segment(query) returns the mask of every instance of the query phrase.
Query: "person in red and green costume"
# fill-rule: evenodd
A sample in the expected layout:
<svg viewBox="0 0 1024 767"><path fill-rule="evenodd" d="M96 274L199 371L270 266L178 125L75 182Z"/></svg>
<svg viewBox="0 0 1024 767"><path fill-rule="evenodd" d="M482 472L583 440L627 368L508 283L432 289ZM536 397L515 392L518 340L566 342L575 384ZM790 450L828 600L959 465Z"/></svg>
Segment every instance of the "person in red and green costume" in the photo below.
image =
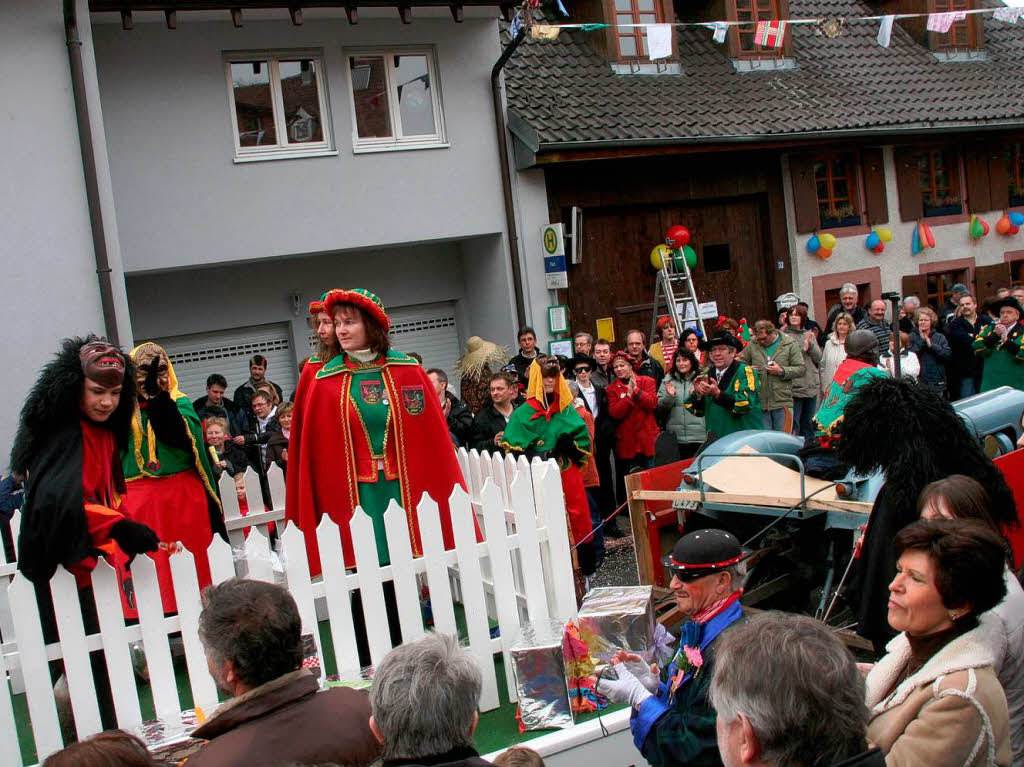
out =
<svg viewBox="0 0 1024 767"><path fill-rule="evenodd" d="M133 349L131 355L136 367L137 405L133 413L128 445L122 452L122 467L129 490L125 500L132 518L151 527L163 543L181 542L194 556L200 590L211 584L212 580L206 552L216 532L226 540L226 530L209 456L205 448L201 422L188 398L179 390L176 376L165 349L148 341ZM153 554L165 613L176 612L176 602L171 579L168 550L163 549Z"/></svg>
<svg viewBox="0 0 1024 767"><path fill-rule="evenodd" d="M554 458L559 466L570 531L583 571L592 571L592 563L585 560L593 555L593 546L589 545L592 529L589 506L580 470L586 463L592 450L590 436L585 422L573 406L573 399L556 357L540 356L531 363L528 372L527 401L513 412L498 445L506 451L545 458Z"/></svg>
<svg viewBox="0 0 1024 767"><path fill-rule="evenodd" d="M422 367L414 358L391 349L387 333L391 324L380 298L366 289L329 291L324 302L342 351L319 369L305 395L296 399L289 448L289 471L287 477L287 519L297 524L304 534L311 575L322 572L315 530L324 512L339 526L345 567L356 566L349 524L357 504L372 518L379 564L390 563L383 515L392 499L406 511L413 556L423 555L416 508L425 492L438 504L444 548L455 548L447 499L455 486L466 487L437 397Z"/></svg>

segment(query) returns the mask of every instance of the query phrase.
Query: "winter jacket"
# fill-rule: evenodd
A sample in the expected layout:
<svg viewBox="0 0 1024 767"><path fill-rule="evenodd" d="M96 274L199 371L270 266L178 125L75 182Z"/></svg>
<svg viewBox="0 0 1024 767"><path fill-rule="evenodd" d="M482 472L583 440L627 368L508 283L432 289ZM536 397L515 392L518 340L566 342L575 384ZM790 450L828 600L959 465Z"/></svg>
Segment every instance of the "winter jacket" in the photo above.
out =
<svg viewBox="0 0 1024 767"><path fill-rule="evenodd" d="M756 369L760 382L760 397L762 411L774 410L780 408L793 406L793 380L802 377L806 371L801 347L787 334L778 332L779 342L771 358L782 367L782 376L770 375L764 369L769 359L767 349L755 340L748 344L736 359Z"/></svg>
<svg viewBox="0 0 1024 767"><path fill-rule="evenodd" d="M827 317L826 325L823 333L819 334L819 345L823 346L826 338L832 334L836 317L841 313L846 312L851 314L855 326L866 317L866 312L864 308L860 306L855 306L853 310L847 312L840 302L832 306L829 311Z"/></svg>
<svg viewBox="0 0 1024 767"><path fill-rule="evenodd" d="M508 422L502 414L498 412L494 405L490 404L478 412L473 420L470 439L466 449L475 449L481 452L500 453L506 452L494 442L495 436L505 430Z"/></svg>
<svg viewBox="0 0 1024 767"><path fill-rule="evenodd" d="M655 442L659 431L654 415L657 404L657 390L653 379L643 375L637 375L634 393L629 396L627 383L618 378L606 388L609 413L616 423L614 452L617 458L632 459L639 455L650 457L654 455Z"/></svg>
<svg viewBox="0 0 1024 767"><path fill-rule="evenodd" d="M857 323L856 328L860 330L867 330L873 333L877 337L879 352L889 348L891 333L891 328L890 324L884 321L880 322L876 322L870 317L865 317L861 321Z"/></svg>
<svg viewBox="0 0 1024 767"><path fill-rule="evenodd" d="M928 345L918 331L914 331L910 339L909 350L917 354L921 368L919 380L931 384L946 383L946 366L951 358L951 351L948 341L942 333L934 331L930 335L931 346Z"/></svg>
<svg viewBox="0 0 1024 767"><path fill-rule="evenodd" d="M217 462L212 462L212 467L215 477L219 480L222 474L226 472L233 477L244 473L248 467L248 461L245 450L232 442L225 442L221 450L217 451ZM228 465L222 469L217 463L222 460Z"/></svg>
<svg viewBox="0 0 1024 767"><path fill-rule="evenodd" d="M481 758L473 748L465 747L460 747L446 753L427 757L404 758L387 760L384 764L388 767L423 767L428 764L432 767L489 767L493 764Z"/></svg>
<svg viewBox="0 0 1024 767"><path fill-rule="evenodd" d="M276 464L282 471L286 471L287 463L283 453L288 447L289 439L280 428L279 430L270 435L267 445L264 468L269 469L272 464Z"/></svg>
<svg viewBox="0 0 1024 767"><path fill-rule="evenodd" d="M906 349L901 349L900 356L900 374L901 378L906 378L917 379L920 374L920 361L915 353ZM895 377L895 370L894 355L890 350L880 355L877 367L885 372L891 377Z"/></svg>
<svg viewBox="0 0 1024 767"><path fill-rule="evenodd" d="M210 741L184 762L189 767L276 767L280 765L334 763L363 767L378 758L379 746L368 725L371 709L368 694L347 688L332 688L319 693L317 680L308 669L299 669L276 678L220 705L210 717L192 733L194 738Z"/></svg>
<svg viewBox="0 0 1024 767"><path fill-rule="evenodd" d="M950 346L952 355L950 365L950 369L962 380L979 376L982 371L982 362L976 355L972 346L978 334L984 326L992 324L991 318L984 314L978 314L974 323L969 322L965 317L953 317L946 326L944 331Z"/></svg>
<svg viewBox="0 0 1024 767"><path fill-rule="evenodd" d="M252 421L252 430L244 435L245 441L245 450L249 463L257 473L262 474L265 461L266 447L274 433L280 431L280 425L277 418L275 408L265 427L261 429L258 418Z"/></svg>
<svg viewBox="0 0 1024 767"><path fill-rule="evenodd" d="M805 331L791 328L787 328L784 333L795 341L802 354L805 370L803 375L793 380L792 389L792 397L813 398L819 396L820 384L819 366L822 358L822 351L812 335L808 348L804 350L804 339Z"/></svg>
<svg viewBox="0 0 1024 767"><path fill-rule="evenodd" d="M590 438L591 452L587 459L586 464L580 467L580 474L584 487L600 487L600 481L596 463L594 456L595 432L595 426L593 417L581 399L577 399L575 408L586 425Z"/></svg>
<svg viewBox="0 0 1024 767"><path fill-rule="evenodd" d="M255 415L251 405L252 399L256 391L250 379L237 388L234 393L233 401L235 406L244 413L250 424L255 420ZM281 387L268 379L264 379L261 384L265 383L271 385L275 390L278 396L278 399L283 401L283 393Z"/></svg>
<svg viewBox="0 0 1024 767"><path fill-rule="evenodd" d="M529 367L539 355L539 351L532 357L526 357L520 352L510 359L510 364L514 365L521 380L528 381L529 375Z"/></svg>
<svg viewBox="0 0 1024 767"><path fill-rule="evenodd" d="M678 380L675 375L668 375L661 383L658 393L658 408L662 411L667 411L668 415L665 430L674 434L677 442L681 444L694 443L703 443L707 436L703 418L692 413L685 408L686 401L693 393L693 375L688 379ZM675 392L674 396L668 393L666 385L670 383L674 386Z"/></svg>
<svg viewBox="0 0 1024 767"><path fill-rule="evenodd" d="M222 405L211 405L207 394L193 402L193 406L200 419L205 420L211 417L219 417L224 418L228 421L230 436L236 436L243 434L250 429L246 413L225 396L222 400Z"/></svg>
<svg viewBox="0 0 1024 767"><path fill-rule="evenodd" d="M846 354L844 341L839 341L834 333L831 333L825 342L819 367L820 391L822 397L828 389L839 367L846 358Z"/></svg>
<svg viewBox="0 0 1024 767"><path fill-rule="evenodd" d="M981 616L981 623L993 657L993 667L1006 696L1010 718L1010 736L1014 767L1021 767L1024 763L1024 651L1024 589L1008 567L1003 575L1008 593L997 606Z"/></svg>
<svg viewBox="0 0 1024 767"><path fill-rule="evenodd" d="M645 351L642 355L636 371L638 376L645 376L649 377L654 381L656 390L665 374L665 369L663 365L653 358Z"/></svg>
<svg viewBox="0 0 1024 767"><path fill-rule="evenodd" d="M466 446L470 440L473 422L473 414L467 405L450 392L446 392L446 397L450 407L446 418L449 431L454 439L456 446Z"/></svg>
<svg viewBox="0 0 1024 767"><path fill-rule="evenodd" d="M867 739L884 751L888 767L982 767L1011 765L1011 753L1007 701L992 666L993 658L982 625L954 639L942 648L917 671L896 685L911 657L910 644L905 634L898 635L886 646L887 653L870 671L866 680L866 702L870 712Z"/></svg>

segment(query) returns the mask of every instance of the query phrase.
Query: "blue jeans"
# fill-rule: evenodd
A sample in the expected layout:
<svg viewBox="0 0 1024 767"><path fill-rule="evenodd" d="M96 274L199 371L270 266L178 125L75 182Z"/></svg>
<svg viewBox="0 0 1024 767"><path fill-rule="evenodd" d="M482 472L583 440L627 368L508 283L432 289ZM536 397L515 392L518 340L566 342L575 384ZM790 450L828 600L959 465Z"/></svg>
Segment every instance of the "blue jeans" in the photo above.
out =
<svg viewBox="0 0 1024 767"><path fill-rule="evenodd" d="M968 376L960 379L959 386L958 399L961 399L972 396L977 393L977 388L973 376Z"/></svg>
<svg viewBox="0 0 1024 767"><path fill-rule="evenodd" d="M814 434L814 429L812 420L817 408L817 397L794 397L794 417L793 430L795 434L805 439L813 438Z"/></svg>
<svg viewBox="0 0 1024 767"><path fill-rule="evenodd" d="M767 430L788 431L792 423L792 414L791 409L786 407L763 411L764 428Z"/></svg>

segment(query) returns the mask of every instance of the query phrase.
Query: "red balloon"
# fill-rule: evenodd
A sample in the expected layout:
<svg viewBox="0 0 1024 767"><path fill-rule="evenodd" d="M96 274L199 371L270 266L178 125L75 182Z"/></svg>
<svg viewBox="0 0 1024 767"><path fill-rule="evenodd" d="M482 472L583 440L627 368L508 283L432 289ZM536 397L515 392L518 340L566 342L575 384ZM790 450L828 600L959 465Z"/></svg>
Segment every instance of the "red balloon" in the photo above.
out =
<svg viewBox="0 0 1024 767"><path fill-rule="evenodd" d="M884 250L884 243L880 242L878 245L873 248L872 247L872 252L877 253L875 254L882 253Z"/></svg>
<svg viewBox="0 0 1024 767"><path fill-rule="evenodd" d="M990 226L984 219L978 219L982 226L983 230L983 236L987 236L990 231Z"/></svg>
<svg viewBox="0 0 1024 767"><path fill-rule="evenodd" d="M674 225L667 230L665 238L666 243L669 247L676 248L681 248L689 244L691 237L691 233L686 227L679 225Z"/></svg>
<svg viewBox="0 0 1024 767"><path fill-rule="evenodd" d="M1017 235L1020 230L1020 226L1016 225L1011 225L1008 231L1008 235Z"/></svg>

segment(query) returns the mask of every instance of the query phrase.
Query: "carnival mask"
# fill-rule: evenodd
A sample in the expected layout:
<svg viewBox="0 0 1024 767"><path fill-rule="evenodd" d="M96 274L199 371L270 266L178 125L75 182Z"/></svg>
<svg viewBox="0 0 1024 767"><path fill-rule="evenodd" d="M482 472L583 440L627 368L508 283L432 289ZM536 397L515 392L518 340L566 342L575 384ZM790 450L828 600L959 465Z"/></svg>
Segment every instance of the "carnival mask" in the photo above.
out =
<svg viewBox="0 0 1024 767"><path fill-rule="evenodd" d="M112 388L122 385L125 371L125 361L121 352L114 346L103 340L96 339L85 344L79 349L79 357L83 372L86 378L106 388Z"/></svg>
<svg viewBox="0 0 1024 767"><path fill-rule="evenodd" d="M136 363L136 377L137 389L140 395L146 397L151 397L162 391L167 391L170 387L168 358L162 347L153 343L146 343L136 349L133 356Z"/></svg>

